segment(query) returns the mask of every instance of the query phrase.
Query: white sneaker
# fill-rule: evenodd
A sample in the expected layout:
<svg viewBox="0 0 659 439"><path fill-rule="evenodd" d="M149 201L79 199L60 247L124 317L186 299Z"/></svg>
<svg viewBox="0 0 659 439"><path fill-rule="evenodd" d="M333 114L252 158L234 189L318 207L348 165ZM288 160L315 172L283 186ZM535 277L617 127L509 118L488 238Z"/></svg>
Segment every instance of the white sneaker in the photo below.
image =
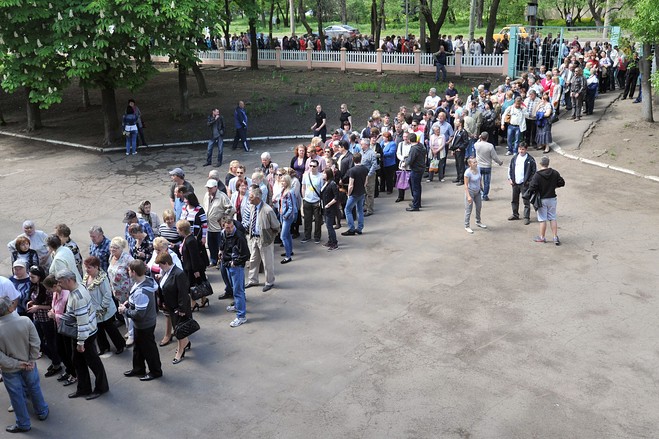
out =
<svg viewBox="0 0 659 439"><path fill-rule="evenodd" d="M472 229L469 227L465 227L465 231L470 234L473 234L474 233Z"/></svg>
<svg viewBox="0 0 659 439"><path fill-rule="evenodd" d="M487 225L480 223L476 223L476 224L479 228L486 229L487 227Z"/></svg>
<svg viewBox="0 0 659 439"><path fill-rule="evenodd" d="M13 404L12 406L11 404L8 408L8 412L14 412Z"/></svg>
<svg viewBox="0 0 659 439"><path fill-rule="evenodd" d="M134 338L130 336L126 339L126 347L129 347L133 345L134 343Z"/></svg>
<svg viewBox="0 0 659 439"><path fill-rule="evenodd" d="M128 156L131 154L128 152L125 153L127 157Z"/></svg>
<svg viewBox="0 0 659 439"><path fill-rule="evenodd" d="M235 312L236 310L234 305L230 305L226 307L226 311L229 312Z"/></svg>
<svg viewBox="0 0 659 439"><path fill-rule="evenodd" d="M240 318L236 317L230 324L230 327L237 327L247 322L247 319L245 318Z"/></svg>

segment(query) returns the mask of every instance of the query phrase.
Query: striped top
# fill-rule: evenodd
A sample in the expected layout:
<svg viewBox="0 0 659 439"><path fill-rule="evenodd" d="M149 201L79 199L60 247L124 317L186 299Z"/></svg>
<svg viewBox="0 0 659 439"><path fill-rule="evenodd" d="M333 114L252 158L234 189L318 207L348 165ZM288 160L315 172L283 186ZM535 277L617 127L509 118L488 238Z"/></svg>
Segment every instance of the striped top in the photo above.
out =
<svg viewBox="0 0 659 439"><path fill-rule="evenodd" d="M201 205L193 207L186 203L183 208L181 218L187 220L191 226L191 231L198 241L206 238L207 232L207 217L206 213Z"/></svg>
<svg viewBox="0 0 659 439"><path fill-rule="evenodd" d="M85 340L97 332L96 310L92 302L91 295L85 287L79 284L75 290L69 292L66 310L67 313L76 317L78 329L77 344L84 345Z"/></svg>

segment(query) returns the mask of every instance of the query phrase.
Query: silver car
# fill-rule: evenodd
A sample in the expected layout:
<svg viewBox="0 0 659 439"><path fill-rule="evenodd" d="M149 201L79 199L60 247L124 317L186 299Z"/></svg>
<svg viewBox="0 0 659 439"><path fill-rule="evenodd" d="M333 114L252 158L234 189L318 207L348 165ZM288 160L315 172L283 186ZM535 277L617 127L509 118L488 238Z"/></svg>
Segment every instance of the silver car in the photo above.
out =
<svg viewBox="0 0 659 439"><path fill-rule="evenodd" d="M351 26L347 25L332 25L324 28L324 34L332 38L337 37L337 38L342 36L351 37L359 34L359 30Z"/></svg>

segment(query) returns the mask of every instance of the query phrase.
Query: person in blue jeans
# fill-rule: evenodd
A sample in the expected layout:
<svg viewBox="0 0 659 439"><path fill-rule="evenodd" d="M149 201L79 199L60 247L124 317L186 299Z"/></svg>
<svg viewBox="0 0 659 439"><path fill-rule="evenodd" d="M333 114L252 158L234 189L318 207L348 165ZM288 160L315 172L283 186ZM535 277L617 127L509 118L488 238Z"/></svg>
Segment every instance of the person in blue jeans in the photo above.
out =
<svg viewBox="0 0 659 439"><path fill-rule="evenodd" d="M440 71L442 75L441 80L443 82L446 82L447 70L446 72L447 57L444 46L440 44L439 51L433 54L436 67L435 83L440 80Z"/></svg>
<svg viewBox="0 0 659 439"><path fill-rule="evenodd" d="M211 131L211 138L208 142L207 149L207 159L204 166L210 166L212 163L212 156L215 145L217 145L218 150L217 167L221 167L223 162L223 138L225 130L224 120L220 113L219 109L215 108L208 118L207 124Z"/></svg>
<svg viewBox="0 0 659 439"><path fill-rule="evenodd" d="M277 170L275 174L282 188L282 194L279 203L278 209L280 217L281 226L280 237L284 246L285 252L282 256L285 258L281 260L282 265L292 261L293 251L293 239L291 233L291 227L296 220L298 213L298 209L295 195L291 188L292 181L290 175L283 174L281 170Z"/></svg>
<svg viewBox="0 0 659 439"><path fill-rule="evenodd" d="M501 118L501 129L504 130L505 126L506 118L509 118L509 122L507 130L507 137L508 149L505 155L512 155L517 153L520 141L521 133L526 132L526 121L523 109L522 108L522 99L518 96L512 105L506 109Z"/></svg>
<svg viewBox="0 0 659 439"><path fill-rule="evenodd" d="M122 129L125 135L126 139L126 155L137 154L136 149L136 142L138 130L137 126L137 122L138 118L134 111L133 107L129 105L122 119Z"/></svg>
<svg viewBox="0 0 659 439"><path fill-rule="evenodd" d="M10 297L4 296L0 298L0 353L0 365L4 384L9 396L16 418L16 424L7 427L6 431L11 433L26 432L31 429L30 417L27 406L26 396L30 398L35 412L40 420L44 420L48 417L49 411L48 405L45 401L40 386L40 380L36 362L40 349L40 339L35 327L29 318L21 316L13 312L14 305Z"/></svg>
<svg viewBox="0 0 659 439"><path fill-rule="evenodd" d="M231 217L225 216L222 220L222 224L224 236L220 250L221 260L226 267L234 297L234 304L227 307L227 312L236 312L236 317L230 324L231 327L237 327L247 322L246 315L245 286L245 264L250 258L250 253L248 244L244 234L236 228Z"/></svg>
<svg viewBox="0 0 659 439"><path fill-rule="evenodd" d="M357 234L361 235L364 227L364 206L366 191L365 186L369 171L370 170L361 164L362 155L358 152L353 154L354 166L346 172L346 176L349 182L347 192L348 198L345 207L345 214L348 225L348 230L342 233L342 236L353 236ZM358 220L357 229L355 225L353 211L356 208Z"/></svg>

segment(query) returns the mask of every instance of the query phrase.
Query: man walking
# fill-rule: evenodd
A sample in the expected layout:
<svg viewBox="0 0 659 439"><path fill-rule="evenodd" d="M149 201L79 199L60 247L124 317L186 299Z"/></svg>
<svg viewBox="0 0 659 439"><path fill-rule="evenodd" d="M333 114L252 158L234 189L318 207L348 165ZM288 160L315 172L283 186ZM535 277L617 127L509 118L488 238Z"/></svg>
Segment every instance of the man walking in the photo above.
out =
<svg viewBox="0 0 659 439"><path fill-rule="evenodd" d="M476 155L477 163L483 181L482 200L485 201L489 201L489 194L491 179L492 161L496 162L500 167L503 163L503 161L499 159L493 144L488 142L489 136L488 132L483 131L479 137L479 141L474 144Z"/></svg>
<svg viewBox="0 0 659 439"><path fill-rule="evenodd" d="M40 339L35 327L29 318L13 313L14 305L11 299L6 296L0 296L0 367L4 384L9 396L16 419L16 424L6 427L6 431L12 433L26 432L31 430L30 418L27 405L26 396L30 398L34 409L39 420L46 420L50 410L44 399L40 386L40 380L36 362L40 351Z"/></svg>
<svg viewBox="0 0 659 439"><path fill-rule="evenodd" d="M223 160L223 138L225 129L223 117L220 114L219 109L215 108L208 118L207 124L211 131L211 138L208 143L207 150L207 158L204 166L210 166L212 163L212 156L215 145L218 147L218 152L217 167L221 167Z"/></svg>
<svg viewBox="0 0 659 439"><path fill-rule="evenodd" d="M425 166L426 151L424 147L417 142L416 134L410 133L408 137L409 140L412 144L407 161L407 164L410 169L410 189L413 199L411 205L405 210L410 212L415 211L419 211L421 207L421 190L422 192L421 182Z"/></svg>
<svg viewBox="0 0 659 439"><path fill-rule="evenodd" d="M347 196L348 196L344 211L348 226L348 230L342 233L342 236L352 236L356 234L361 235L364 225L364 201L366 192L365 185L369 171L370 170L361 164L362 158L362 154L358 152L353 155L354 166L345 173L348 180ZM355 227L353 211L356 207L358 222L357 229Z"/></svg>
<svg viewBox="0 0 659 439"><path fill-rule="evenodd" d="M318 172L319 162L315 159L311 159L309 165L309 171L303 175L301 187L301 193L303 201L304 236L301 242L305 243L311 240L312 225L314 229L314 240L317 244L321 242L321 234L322 222L320 196L323 183L322 175Z"/></svg>
<svg viewBox="0 0 659 439"><path fill-rule="evenodd" d="M275 280L274 269L274 241L280 230L280 223L272 208L264 202L262 192L258 185L253 184L250 188L249 197L249 202L251 205L249 217L247 223L249 226L247 233L249 237L249 251L251 256L249 262L249 271L247 288L258 285L259 267L261 262L263 263L266 280L263 288L263 292L269 291L274 285Z"/></svg>
<svg viewBox="0 0 659 439"><path fill-rule="evenodd" d="M521 142L518 148L518 153L513 156L509 166L508 179L512 188L512 215L507 219L510 221L519 220L519 200L520 196L528 187L531 179L536 171L536 163L533 157L527 154L527 143ZM530 224L530 203L527 198L523 198L524 208L524 225Z"/></svg>
<svg viewBox="0 0 659 439"><path fill-rule="evenodd" d="M123 373L125 377L140 376L140 381L149 381L162 377L162 371L158 348L155 341L154 333L156 325L157 314L156 299L155 295L159 287L154 279L146 276L146 264L141 260L137 259L130 262L129 267L129 275L134 283L127 302L119 306L119 312L132 320L134 325L134 341L132 369ZM145 361L149 368L149 373L146 374Z"/></svg>
<svg viewBox="0 0 659 439"><path fill-rule="evenodd" d="M232 148L235 151L239 142L242 143L243 147L246 152L250 151L247 141L247 124L248 120L245 108L245 103L239 100L238 105L234 111L234 125L236 130Z"/></svg>
<svg viewBox="0 0 659 439"><path fill-rule="evenodd" d="M234 220L230 216L225 216L222 221L222 225L224 230L224 238L220 252L220 257L224 266L226 266L230 281L235 303L227 307L227 312L236 312L236 317L230 324L231 327L237 327L247 322L246 315L244 272L245 263L250 259L250 251L244 234L237 229L234 224Z"/></svg>
<svg viewBox="0 0 659 439"><path fill-rule="evenodd" d="M546 242L545 236L548 220L552 231L554 244L558 246L561 244L557 232L556 210L557 206L556 188L565 186L565 182L558 171L549 168L550 158L544 155L540 160L540 170L536 172L531 180L529 188L529 193L534 193L541 199L542 205L537 211L538 222L540 223L540 234L534 238L535 242L543 243Z"/></svg>

